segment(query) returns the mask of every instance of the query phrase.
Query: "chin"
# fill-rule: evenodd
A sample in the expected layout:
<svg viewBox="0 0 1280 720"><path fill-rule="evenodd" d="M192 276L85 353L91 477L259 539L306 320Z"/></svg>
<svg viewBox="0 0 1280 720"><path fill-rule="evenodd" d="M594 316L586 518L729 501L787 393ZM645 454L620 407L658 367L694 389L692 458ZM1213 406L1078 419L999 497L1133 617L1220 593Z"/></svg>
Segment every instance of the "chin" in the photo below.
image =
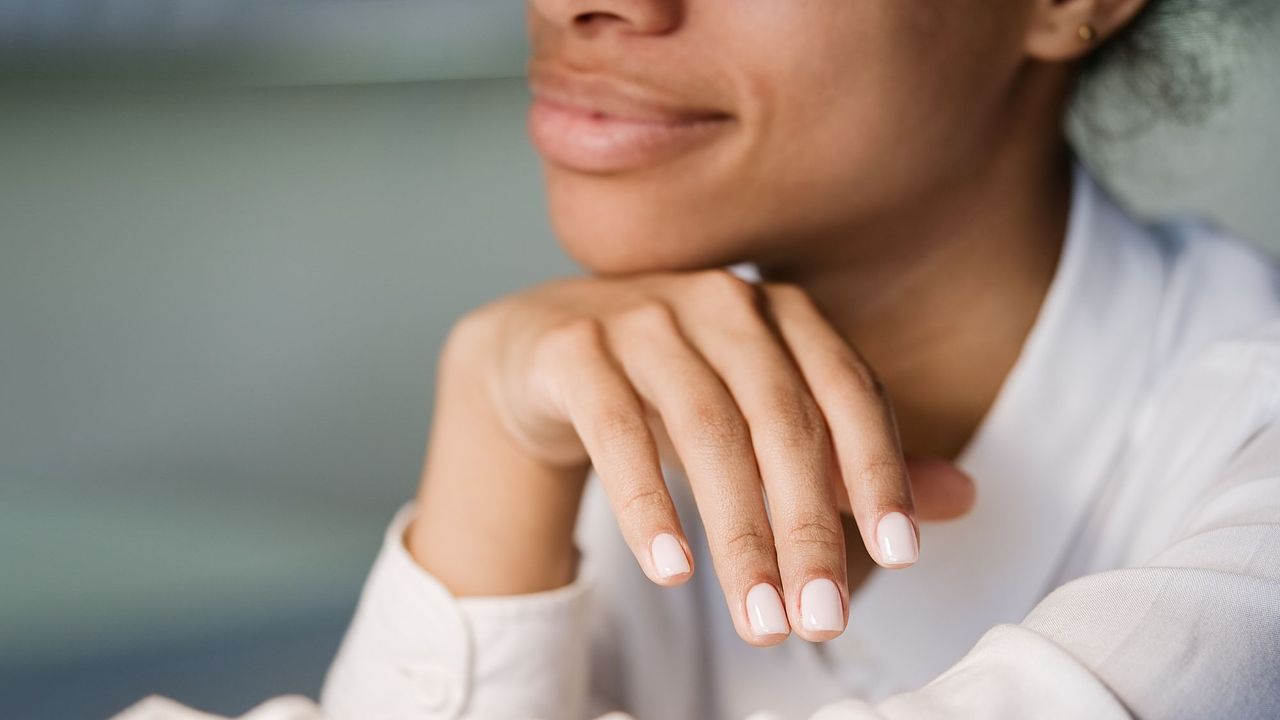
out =
<svg viewBox="0 0 1280 720"><path fill-rule="evenodd" d="M654 227L641 224L631 224L620 220L604 224L565 220L554 223L557 237L562 247L571 258L595 275L627 275L647 273L691 271L721 265L685 234L674 232L670 226Z"/></svg>
<svg viewBox="0 0 1280 720"><path fill-rule="evenodd" d="M736 219L741 217L740 213L717 213L714 209L728 204L692 201L687 193L679 198L634 187L585 187L583 183L573 183L571 187L552 183L549 188L549 209L553 230L562 247L574 260L594 274L607 275L693 271L724 266L742 261L750 255L751 244Z"/></svg>

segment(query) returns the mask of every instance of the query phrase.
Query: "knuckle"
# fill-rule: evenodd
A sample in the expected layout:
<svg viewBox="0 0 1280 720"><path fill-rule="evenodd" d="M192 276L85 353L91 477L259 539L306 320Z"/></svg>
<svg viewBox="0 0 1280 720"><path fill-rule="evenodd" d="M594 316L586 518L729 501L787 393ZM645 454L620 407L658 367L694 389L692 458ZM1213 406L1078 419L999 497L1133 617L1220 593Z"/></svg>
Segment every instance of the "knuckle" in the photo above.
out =
<svg viewBox="0 0 1280 720"><path fill-rule="evenodd" d="M718 268L701 272L694 279L696 291L700 301L705 302L718 309L727 309L757 308L759 301L759 290L755 285L740 278L727 270Z"/></svg>
<svg viewBox="0 0 1280 720"><path fill-rule="evenodd" d="M712 451L737 451L748 443L749 431L743 419L734 409L712 400L694 399L692 403L691 416L693 427L689 429L698 445Z"/></svg>
<svg viewBox="0 0 1280 720"><path fill-rule="evenodd" d="M839 395L841 405L854 406L870 401L877 404L888 406L890 402L887 387L877 373L851 349L845 348L838 352L832 362L820 373L819 380L822 386L830 388Z"/></svg>
<svg viewBox="0 0 1280 720"><path fill-rule="evenodd" d="M850 352L844 359L846 373L853 381L858 390L867 395L883 400L887 400L887 390L882 380L874 370L867 364Z"/></svg>
<svg viewBox="0 0 1280 720"><path fill-rule="evenodd" d="M892 488L905 485L905 477L903 464L899 459L887 458L875 458L861 462L857 467L854 477L857 487L867 491L882 490L882 494Z"/></svg>
<svg viewBox="0 0 1280 720"><path fill-rule="evenodd" d="M619 404L605 404L596 409L589 421L595 436L606 445L611 445L641 438L648 432L647 423L637 415L633 408Z"/></svg>
<svg viewBox="0 0 1280 720"><path fill-rule="evenodd" d="M833 521L826 519L816 519L812 518L793 524L786 529L784 537L790 546L805 549L812 552L824 554L838 552L843 544L843 534L841 530Z"/></svg>
<svg viewBox="0 0 1280 720"><path fill-rule="evenodd" d="M889 401L888 389L880 376L864 363L858 363L863 371L860 379L864 386L870 394L886 403Z"/></svg>
<svg viewBox="0 0 1280 720"><path fill-rule="evenodd" d="M751 525L746 525L732 528L725 535L723 541L724 550L731 556L735 558L758 558L771 556L774 550L772 536L762 528Z"/></svg>
<svg viewBox="0 0 1280 720"><path fill-rule="evenodd" d="M630 332L635 333L644 338L655 338L669 335L675 332L678 327L673 310L662 301L651 299L642 302L624 311L616 321Z"/></svg>
<svg viewBox="0 0 1280 720"><path fill-rule="evenodd" d="M599 321L590 317L580 317L565 321L545 332L539 340L537 354L554 361L565 362L579 362L599 355L603 346L603 331Z"/></svg>
<svg viewBox="0 0 1280 720"><path fill-rule="evenodd" d="M495 345L494 339L498 334L497 324L493 318L495 314L487 308L483 308L470 311L458 318L451 327L441 349L441 360L448 364L463 364L487 353L492 356L491 348Z"/></svg>
<svg viewBox="0 0 1280 720"><path fill-rule="evenodd" d="M459 337L467 337L478 334L492 324L491 318L494 314L490 308L486 306L468 311L456 319L450 331L450 338Z"/></svg>
<svg viewBox="0 0 1280 720"><path fill-rule="evenodd" d="M619 504L619 512L626 516L652 518L665 514L669 508L667 497L664 492L656 488L636 489L626 493L622 498Z"/></svg>
<svg viewBox="0 0 1280 720"><path fill-rule="evenodd" d="M770 426L768 436L772 442L788 449L806 450L825 445L828 437L826 422L816 404L800 393L788 388L779 388L771 391L773 398L769 401L770 413Z"/></svg>

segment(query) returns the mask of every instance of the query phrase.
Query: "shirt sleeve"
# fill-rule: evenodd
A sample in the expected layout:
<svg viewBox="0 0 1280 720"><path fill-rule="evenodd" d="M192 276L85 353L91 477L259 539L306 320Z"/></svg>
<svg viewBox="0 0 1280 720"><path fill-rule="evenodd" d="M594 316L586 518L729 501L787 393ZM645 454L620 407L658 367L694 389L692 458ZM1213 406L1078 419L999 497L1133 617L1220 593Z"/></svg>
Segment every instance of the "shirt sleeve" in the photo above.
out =
<svg viewBox="0 0 1280 720"><path fill-rule="evenodd" d="M589 558L583 558L574 583L553 591L518 596L458 599L411 559L402 539L413 513L412 505L405 507L392 522L364 590L353 621L326 680L321 703L329 720L485 718L584 718L588 710L590 677L606 669L591 667L589 630L591 574Z"/></svg>
<svg viewBox="0 0 1280 720"><path fill-rule="evenodd" d="M1063 585L1043 600L1020 624L996 626L957 664L920 690L892 696L876 706L853 698L822 708L810 720L1052 720L1150 718L1228 718L1246 720L1274 718L1280 705L1280 444L1280 424L1258 433L1193 511L1176 539L1144 565L1087 576ZM592 688L611 671L591 658L592 576L588 557L573 584L547 593L507 597L457 599L410 558L401 538L414 510L409 505L392 522L350 628L321 695L325 720L585 718L602 705ZM252 712L245 720L323 720L319 708L300 698L280 698ZM210 717L154 697L125 712L118 720L202 720Z"/></svg>
<svg viewBox="0 0 1280 720"><path fill-rule="evenodd" d="M594 651L591 634L600 621L595 607L590 557L582 556L574 583L549 592L503 597L457 598L412 559L402 540L415 510L410 503L392 520L367 580L351 624L326 679L319 705L300 697L278 697L252 710L242 720L456 720L582 720L616 706L605 689L612 677L609 659ZM161 697L150 697L117 715L113 720L224 720Z"/></svg>
<svg viewBox="0 0 1280 720"><path fill-rule="evenodd" d="M991 629L959 663L920 690L893 696L876 706L853 698L822 708L811 720L1025 720L1157 718L1272 718L1280 704L1280 521L1280 424L1258 432L1196 506L1173 542L1145 564L1079 578L1051 593L1020 623ZM412 509L406 507L391 526L352 627L327 684L323 703L332 720L363 718L581 718L590 716L592 677L608 670L593 666L588 648L590 569L586 561L575 584L549 593L504 598L456 599L410 559L400 539Z"/></svg>

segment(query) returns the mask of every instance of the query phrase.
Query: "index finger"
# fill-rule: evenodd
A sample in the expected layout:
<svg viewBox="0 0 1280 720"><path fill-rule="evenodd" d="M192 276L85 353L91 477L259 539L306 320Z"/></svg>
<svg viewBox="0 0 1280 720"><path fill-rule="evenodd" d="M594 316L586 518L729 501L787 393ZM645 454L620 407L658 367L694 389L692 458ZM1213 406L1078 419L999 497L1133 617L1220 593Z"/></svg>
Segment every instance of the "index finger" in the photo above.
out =
<svg viewBox="0 0 1280 720"><path fill-rule="evenodd" d="M910 479L900 445L892 408L882 385L856 351L835 331L803 291L790 285L765 284L771 315L828 423L843 482L849 494L853 514L869 555L885 568L907 567L918 560L919 542Z"/></svg>

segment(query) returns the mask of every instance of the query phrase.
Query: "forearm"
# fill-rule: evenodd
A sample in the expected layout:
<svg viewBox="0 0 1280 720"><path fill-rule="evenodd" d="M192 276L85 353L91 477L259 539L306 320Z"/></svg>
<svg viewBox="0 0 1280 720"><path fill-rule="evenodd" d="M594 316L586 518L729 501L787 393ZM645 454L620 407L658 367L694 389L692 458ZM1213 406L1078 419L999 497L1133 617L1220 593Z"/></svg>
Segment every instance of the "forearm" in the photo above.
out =
<svg viewBox="0 0 1280 720"><path fill-rule="evenodd" d="M553 467L530 456L512 440L486 399L485 390L463 350L449 348L442 358L435 414L418 500L419 513L408 534L407 544L413 558L457 596L515 595L555 589L571 582L576 572L576 552L572 534L587 467Z"/></svg>

